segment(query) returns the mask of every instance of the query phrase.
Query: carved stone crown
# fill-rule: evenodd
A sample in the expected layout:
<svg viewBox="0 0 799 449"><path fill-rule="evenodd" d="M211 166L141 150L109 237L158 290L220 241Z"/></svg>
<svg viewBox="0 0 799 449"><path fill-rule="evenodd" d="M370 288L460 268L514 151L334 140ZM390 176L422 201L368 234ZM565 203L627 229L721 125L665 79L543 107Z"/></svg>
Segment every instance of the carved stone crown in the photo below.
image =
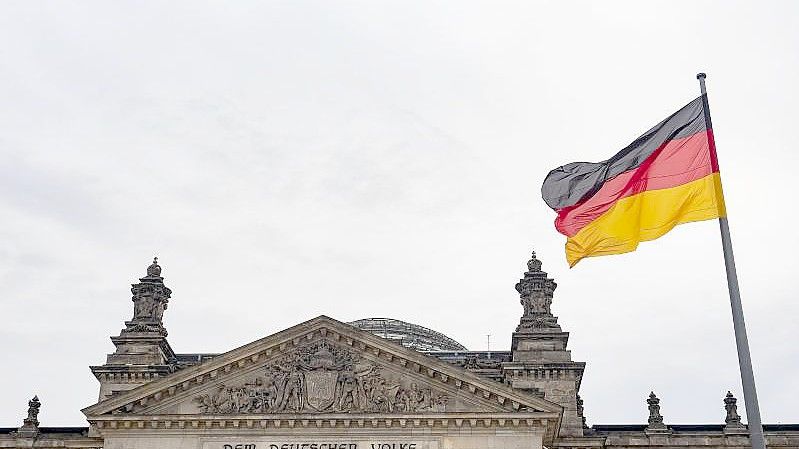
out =
<svg viewBox="0 0 799 449"><path fill-rule="evenodd" d="M158 257L154 257L153 262L147 269L147 277L160 277L161 272L161 268L158 264L157 261Z"/></svg>
<svg viewBox="0 0 799 449"><path fill-rule="evenodd" d="M540 272L542 267L542 263L541 261L537 259L535 251L534 252L533 250L531 259L527 262L528 270L530 272Z"/></svg>

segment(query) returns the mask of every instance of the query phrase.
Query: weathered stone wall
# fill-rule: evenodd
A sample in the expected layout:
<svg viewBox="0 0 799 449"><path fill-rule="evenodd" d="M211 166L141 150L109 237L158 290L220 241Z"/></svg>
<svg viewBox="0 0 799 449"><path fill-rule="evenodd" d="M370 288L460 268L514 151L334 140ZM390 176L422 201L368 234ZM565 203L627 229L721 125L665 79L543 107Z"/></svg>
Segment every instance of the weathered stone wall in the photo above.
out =
<svg viewBox="0 0 799 449"><path fill-rule="evenodd" d="M535 376L536 370L525 370L522 375L509 377L510 385L515 389L543 391L545 399L560 405L564 408L560 432L561 436L583 436L583 427L582 418L578 413L576 398L578 381L572 372L567 370L561 371L556 370L545 376Z"/></svg>

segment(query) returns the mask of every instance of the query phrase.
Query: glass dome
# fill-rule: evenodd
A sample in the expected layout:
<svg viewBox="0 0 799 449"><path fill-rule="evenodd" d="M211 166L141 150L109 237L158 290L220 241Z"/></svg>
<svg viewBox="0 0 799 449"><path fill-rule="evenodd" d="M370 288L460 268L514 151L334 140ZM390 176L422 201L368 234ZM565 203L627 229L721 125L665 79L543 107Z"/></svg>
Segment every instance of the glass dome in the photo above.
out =
<svg viewBox="0 0 799 449"><path fill-rule="evenodd" d="M422 326L390 318L366 318L347 323L355 327L401 344L405 347L419 351L467 351L465 347L453 339L441 333Z"/></svg>

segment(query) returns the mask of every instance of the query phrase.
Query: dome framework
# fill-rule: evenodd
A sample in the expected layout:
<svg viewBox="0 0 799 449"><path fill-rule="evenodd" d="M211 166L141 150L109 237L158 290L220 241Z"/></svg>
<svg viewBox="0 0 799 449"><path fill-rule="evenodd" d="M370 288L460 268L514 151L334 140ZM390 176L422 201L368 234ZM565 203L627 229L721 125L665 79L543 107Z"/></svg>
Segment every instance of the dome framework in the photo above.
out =
<svg viewBox="0 0 799 449"><path fill-rule="evenodd" d="M355 327L401 344L405 347L419 351L467 351L466 347L453 339L441 333L419 325L390 318L366 318L347 323Z"/></svg>

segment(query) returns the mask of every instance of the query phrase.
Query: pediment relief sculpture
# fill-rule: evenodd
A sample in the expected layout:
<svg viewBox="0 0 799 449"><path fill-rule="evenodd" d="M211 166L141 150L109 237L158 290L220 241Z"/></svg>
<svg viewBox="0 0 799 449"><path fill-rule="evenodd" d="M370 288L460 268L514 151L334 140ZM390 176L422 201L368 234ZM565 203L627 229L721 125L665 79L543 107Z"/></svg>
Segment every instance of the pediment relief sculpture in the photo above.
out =
<svg viewBox="0 0 799 449"><path fill-rule="evenodd" d="M334 345L326 341L320 341L283 357L266 367L261 374L252 380L232 385L220 384L214 391L194 397L201 413L218 414L310 413L343 412L400 413L433 412L445 412L449 396L429 387L421 387L417 384L386 372L381 366L363 359L345 348Z"/></svg>

